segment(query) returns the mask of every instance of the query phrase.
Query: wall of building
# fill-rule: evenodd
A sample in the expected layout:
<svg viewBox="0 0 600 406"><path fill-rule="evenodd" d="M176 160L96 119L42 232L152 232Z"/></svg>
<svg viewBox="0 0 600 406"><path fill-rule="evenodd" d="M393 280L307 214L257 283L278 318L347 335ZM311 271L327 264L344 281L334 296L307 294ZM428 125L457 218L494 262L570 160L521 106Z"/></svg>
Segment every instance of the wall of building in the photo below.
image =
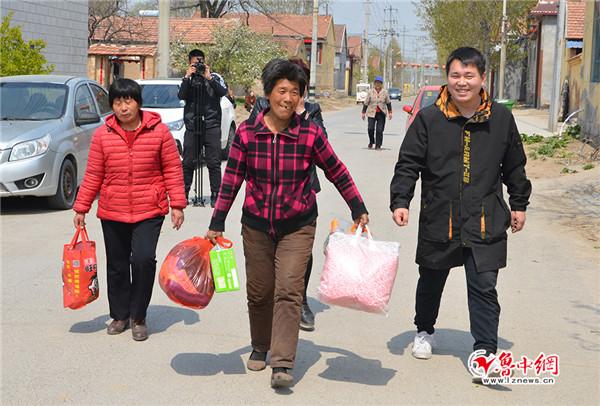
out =
<svg viewBox="0 0 600 406"><path fill-rule="evenodd" d="M334 86L335 42L333 24L330 25L326 39L323 45L321 64L317 64L317 81L316 85L318 93L325 91L333 92Z"/></svg>
<svg viewBox="0 0 600 406"><path fill-rule="evenodd" d="M47 47L42 51L48 63L56 65L52 74L72 75L85 77L87 72L88 30L87 26L88 16L88 2L79 0L46 1L40 0L3 0L0 12L2 17L14 11L10 25L20 25L24 40L41 39L45 41Z"/></svg>
<svg viewBox="0 0 600 406"><path fill-rule="evenodd" d="M583 57L583 82L581 94L581 108L584 109L579 118L579 122L582 128L583 133L589 136L595 137L596 139L600 138L600 82L592 82L592 69L593 49L599 45L594 43L594 20L595 13L600 13L600 5L595 2L587 2L585 17L585 27ZM594 11L594 6L599 9Z"/></svg>
<svg viewBox="0 0 600 406"><path fill-rule="evenodd" d="M541 80L540 92L538 96L538 108L548 108L552 97L553 75L556 46L556 28L557 16L545 16L542 21L541 44L541 74L538 80Z"/></svg>

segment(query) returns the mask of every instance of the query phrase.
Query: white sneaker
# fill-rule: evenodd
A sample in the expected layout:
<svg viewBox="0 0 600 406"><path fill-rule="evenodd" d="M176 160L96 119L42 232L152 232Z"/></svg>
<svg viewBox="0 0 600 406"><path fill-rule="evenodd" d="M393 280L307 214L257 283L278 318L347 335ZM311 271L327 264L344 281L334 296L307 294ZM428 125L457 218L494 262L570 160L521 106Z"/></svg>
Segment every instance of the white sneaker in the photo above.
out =
<svg viewBox="0 0 600 406"><path fill-rule="evenodd" d="M419 333L415 336L413 344L412 354L415 358L422 359L430 359L432 356L432 350L435 345L435 341L433 336L424 331Z"/></svg>

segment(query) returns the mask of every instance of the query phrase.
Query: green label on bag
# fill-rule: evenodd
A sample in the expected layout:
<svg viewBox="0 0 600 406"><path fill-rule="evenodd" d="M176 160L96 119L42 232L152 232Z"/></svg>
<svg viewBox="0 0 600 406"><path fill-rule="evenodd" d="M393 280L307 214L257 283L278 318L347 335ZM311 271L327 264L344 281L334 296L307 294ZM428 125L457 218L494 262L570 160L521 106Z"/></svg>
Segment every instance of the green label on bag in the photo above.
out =
<svg viewBox="0 0 600 406"><path fill-rule="evenodd" d="M233 248L225 249L219 247L210 251L210 258L213 277L216 292L221 292L236 291L240 289L237 271L237 267Z"/></svg>

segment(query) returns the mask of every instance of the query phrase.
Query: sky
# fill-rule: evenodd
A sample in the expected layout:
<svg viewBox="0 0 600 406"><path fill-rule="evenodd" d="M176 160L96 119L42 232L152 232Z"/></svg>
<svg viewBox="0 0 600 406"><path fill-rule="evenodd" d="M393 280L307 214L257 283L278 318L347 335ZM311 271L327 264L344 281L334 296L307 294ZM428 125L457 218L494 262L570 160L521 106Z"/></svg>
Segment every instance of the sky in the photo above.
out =
<svg viewBox="0 0 600 406"><path fill-rule="evenodd" d="M386 28L385 21L390 19L390 12L385 10L391 8L392 28L399 33L397 40L402 48L402 30L406 27L406 35L404 40L408 62L420 62L425 58L429 62L435 62L436 56L434 46L428 41L428 36L420 27L421 22L415 11L415 7L411 0L370 0L369 35L370 42L377 47L381 47L381 37L377 35L379 30ZM335 24L346 24L348 34L361 34L364 28L365 20L365 0L332 0L328 10L329 14L333 15ZM324 14L326 9L321 8L319 13Z"/></svg>

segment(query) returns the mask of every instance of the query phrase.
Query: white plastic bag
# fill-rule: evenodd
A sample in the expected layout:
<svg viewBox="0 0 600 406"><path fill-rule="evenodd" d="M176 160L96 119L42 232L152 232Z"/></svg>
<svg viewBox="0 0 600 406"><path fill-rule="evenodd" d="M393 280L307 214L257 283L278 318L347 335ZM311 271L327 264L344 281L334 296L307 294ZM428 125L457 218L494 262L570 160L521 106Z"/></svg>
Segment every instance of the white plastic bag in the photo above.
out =
<svg viewBox="0 0 600 406"><path fill-rule="evenodd" d="M367 231L366 236L361 236L361 227L358 227L354 234L350 234L337 231L329 235L325 253L326 257L318 291L319 300L325 303L373 313L387 314L389 302L397 271L399 252L399 244L395 242L377 241L373 239L369 229L365 227Z"/></svg>

